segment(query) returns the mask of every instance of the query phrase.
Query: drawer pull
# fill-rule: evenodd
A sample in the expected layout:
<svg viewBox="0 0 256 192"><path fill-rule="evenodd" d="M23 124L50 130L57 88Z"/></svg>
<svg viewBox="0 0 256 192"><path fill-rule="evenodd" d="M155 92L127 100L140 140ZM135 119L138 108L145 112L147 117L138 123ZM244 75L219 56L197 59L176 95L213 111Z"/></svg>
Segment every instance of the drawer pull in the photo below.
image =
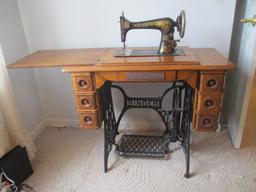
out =
<svg viewBox="0 0 256 192"><path fill-rule="evenodd" d="M81 100L81 104L86 108L90 107L91 105L88 99L85 98Z"/></svg>
<svg viewBox="0 0 256 192"><path fill-rule="evenodd" d="M202 122L205 127L208 127L212 125L212 120L208 118L205 118L205 120L204 118Z"/></svg>
<svg viewBox="0 0 256 192"><path fill-rule="evenodd" d="M208 113L215 114L219 113L220 109L220 107L222 96L221 94L209 95L203 95L200 93L199 92L198 102L198 106L197 111L203 112L204 113Z"/></svg>
<svg viewBox="0 0 256 192"><path fill-rule="evenodd" d="M198 89L202 92L211 91L209 92L218 91L214 93L221 93L222 91L224 80L224 74L209 74L207 75L203 74L202 76L201 74L200 85L200 89Z"/></svg>
<svg viewBox="0 0 256 192"><path fill-rule="evenodd" d="M87 111L79 113L80 128L87 129L87 128L89 129L93 128L91 129L99 128L101 126L102 120L100 115L101 115L99 110L89 110L91 111Z"/></svg>
<svg viewBox="0 0 256 192"><path fill-rule="evenodd" d="M219 114L205 114L200 113L196 114L196 116L195 129L199 131L215 131L218 127L218 122Z"/></svg>
<svg viewBox="0 0 256 192"><path fill-rule="evenodd" d="M80 79L78 83L81 88L87 88L89 86L89 82L87 80L81 79L81 81Z"/></svg>
<svg viewBox="0 0 256 192"><path fill-rule="evenodd" d="M93 123L93 121L92 117L88 116L85 116L84 118L84 122L89 125Z"/></svg>
<svg viewBox="0 0 256 192"><path fill-rule="evenodd" d="M205 107L210 108L214 107L214 103L213 100L209 99L205 101Z"/></svg>
<svg viewBox="0 0 256 192"><path fill-rule="evenodd" d="M217 81L215 79L211 79L207 81L207 86L210 88L215 88L217 85Z"/></svg>

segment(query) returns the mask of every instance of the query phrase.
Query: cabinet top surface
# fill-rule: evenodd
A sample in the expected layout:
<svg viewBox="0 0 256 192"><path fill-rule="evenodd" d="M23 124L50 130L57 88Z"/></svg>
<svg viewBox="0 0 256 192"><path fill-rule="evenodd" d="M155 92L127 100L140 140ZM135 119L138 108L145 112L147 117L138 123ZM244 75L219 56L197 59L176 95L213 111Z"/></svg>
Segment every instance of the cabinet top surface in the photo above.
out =
<svg viewBox="0 0 256 192"><path fill-rule="evenodd" d="M116 51L121 48L98 48L76 49L50 50L45 50L39 51L27 56L8 66L8 68L23 68L46 67L64 67L64 71L122 71L127 70L131 71L146 70L230 70L236 67L234 64L224 57L214 49L210 48L193 48L183 47L185 54L184 56L160 56L126 57L117 57L113 56Z"/></svg>

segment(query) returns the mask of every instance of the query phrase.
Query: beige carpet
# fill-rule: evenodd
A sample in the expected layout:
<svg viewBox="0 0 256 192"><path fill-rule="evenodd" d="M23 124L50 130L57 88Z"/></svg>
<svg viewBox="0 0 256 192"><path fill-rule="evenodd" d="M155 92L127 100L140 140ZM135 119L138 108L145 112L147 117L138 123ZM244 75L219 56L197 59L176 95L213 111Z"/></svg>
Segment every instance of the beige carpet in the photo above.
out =
<svg viewBox="0 0 256 192"><path fill-rule="evenodd" d="M225 192L256 191L256 148L254 147L238 150L234 150L226 132L216 133L193 133L192 137L191 164L191 172L193 176L189 180L183 177L185 169L185 163L183 151L174 143L173 149L165 160L145 159L133 159L117 158L115 153L110 154L110 163L111 170L107 173L103 173L103 130L87 131L83 131L73 128L58 129L54 128L47 128L39 137L36 143L38 151L36 157L32 163L34 170L34 174L25 182L30 185L38 192L168 192L194 191L197 192Z"/></svg>

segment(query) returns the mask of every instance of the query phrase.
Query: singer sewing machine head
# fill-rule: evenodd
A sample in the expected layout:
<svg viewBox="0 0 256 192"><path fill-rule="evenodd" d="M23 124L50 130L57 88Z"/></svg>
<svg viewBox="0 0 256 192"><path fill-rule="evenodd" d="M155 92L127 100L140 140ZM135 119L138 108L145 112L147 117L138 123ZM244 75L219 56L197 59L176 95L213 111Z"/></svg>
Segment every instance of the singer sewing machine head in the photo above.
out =
<svg viewBox="0 0 256 192"><path fill-rule="evenodd" d="M156 54L161 55L174 55L177 44L176 42L180 40L174 40L174 35L175 27L176 27L178 32L179 32L180 37L183 38L185 33L185 27L186 23L185 16L185 11L181 11L180 15L177 17L176 21L170 18L161 18L152 20L137 22L131 22L124 17L124 13L120 18L121 37L121 41L123 42L123 52L118 56L126 56L125 51L126 45L125 47L126 36L128 31L134 29L156 29L160 31L161 33L161 39L158 51L157 50Z"/></svg>

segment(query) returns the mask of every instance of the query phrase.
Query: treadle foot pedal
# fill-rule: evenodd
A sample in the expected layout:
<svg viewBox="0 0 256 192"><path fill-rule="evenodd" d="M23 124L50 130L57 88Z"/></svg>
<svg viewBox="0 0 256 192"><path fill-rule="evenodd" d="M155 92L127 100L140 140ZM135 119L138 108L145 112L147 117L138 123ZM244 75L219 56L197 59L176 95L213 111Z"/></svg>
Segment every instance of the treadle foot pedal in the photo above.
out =
<svg viewBox="0 0 256 192"><path fill-rule="evenodd" d="M166 141L165 136L158 136L138 135L123 135L121 139L120 145L117 145L116 150L119 156L134 157L149 157L160 158L164 158L166 153Z"/></svg>

